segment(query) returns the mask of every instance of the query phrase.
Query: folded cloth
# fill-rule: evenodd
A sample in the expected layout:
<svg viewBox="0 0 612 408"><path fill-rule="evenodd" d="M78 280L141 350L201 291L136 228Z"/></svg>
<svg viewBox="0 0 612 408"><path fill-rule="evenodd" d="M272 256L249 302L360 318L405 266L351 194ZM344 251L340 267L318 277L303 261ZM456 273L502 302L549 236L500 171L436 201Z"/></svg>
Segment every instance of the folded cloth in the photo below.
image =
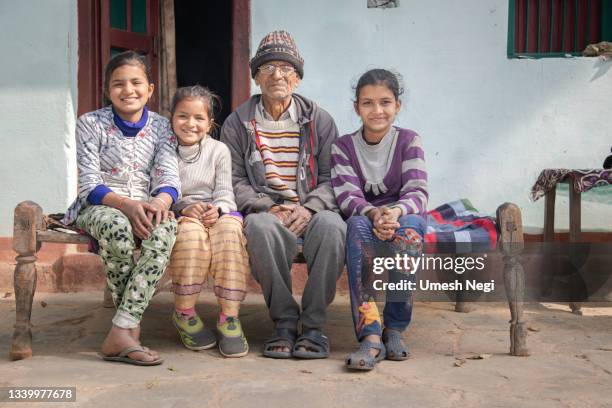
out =
<svg viewBox="0 0 612 408"><path fill-rule="evenodd" d="M427 227L425 237L425 253L465 253L495 251L497 245L498 235L495 219L478 213L469 200L463 199L444 204L427 213Z"/></svg>
<svg viewBox="0 0 612 408"><path fill-rule="evenodd" d="M569 177L572 181L571 185L576 192L582 193L596 187L612 184L612 169L543 169L531 190L531 197L534 202L542 197L558 183Z"/></svg>

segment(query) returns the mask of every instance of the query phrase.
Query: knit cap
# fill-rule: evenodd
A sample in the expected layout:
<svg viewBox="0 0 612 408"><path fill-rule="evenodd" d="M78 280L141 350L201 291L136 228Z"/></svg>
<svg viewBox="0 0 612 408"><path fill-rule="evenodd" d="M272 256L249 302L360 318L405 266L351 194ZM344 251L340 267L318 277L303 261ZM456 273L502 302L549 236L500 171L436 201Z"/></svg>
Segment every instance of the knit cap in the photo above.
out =
<svg viewBox="0 0 612 408"><path fill-rule="evenodd" d="M268 33L261 41L255 55L250 61L251 76L254 78L259 67L269 61L284 61L289 63L294 67L301 78L303 78L303 69L304 61L299 52L293 39L289 33L283 30L279 30Z"/></svg>

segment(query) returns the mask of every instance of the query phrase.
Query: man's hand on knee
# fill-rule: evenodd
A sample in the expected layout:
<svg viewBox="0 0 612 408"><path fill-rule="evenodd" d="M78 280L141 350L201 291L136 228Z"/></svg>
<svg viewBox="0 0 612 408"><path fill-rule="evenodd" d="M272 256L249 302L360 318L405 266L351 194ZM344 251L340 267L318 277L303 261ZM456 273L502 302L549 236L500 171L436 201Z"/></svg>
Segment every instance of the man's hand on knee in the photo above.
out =
<svg viewBox="0 0 612 408"><path fill-rule="evenodd" d="M290 211L290 213L283 224L292 232L298 237L302 235L307 227L309 223L312 218L312 212L308 209L300 205L282 205L279 207L283 210Z"/></svg>
<svg viewBox="0 0 612 408"><path fill-rule="evenodd" d="M281 222L285 227L286 225L286 219L290 216L291 212L291 210L287 210L287 209L283 210L280 205L276 205L271 207L268 213L275 215Z"/></svg>

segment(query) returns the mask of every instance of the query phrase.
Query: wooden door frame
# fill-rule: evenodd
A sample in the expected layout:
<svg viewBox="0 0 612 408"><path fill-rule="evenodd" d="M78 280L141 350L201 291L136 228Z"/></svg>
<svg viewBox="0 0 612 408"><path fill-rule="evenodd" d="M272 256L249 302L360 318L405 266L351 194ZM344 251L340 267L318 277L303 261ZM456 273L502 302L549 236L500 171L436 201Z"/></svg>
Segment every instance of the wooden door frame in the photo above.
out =
<svg viewBox="0 0 612 408"><path fill-rule="evenodd" d="M251 0L233 0L232 5L232 51L231 74L231 110L233 111L241 104L249 99L251 82L249 63L250 51L251 21Z"/></svg>
<svg viewBox="0 0 612 408"><path fill-rule="evenodd" d="M101 21L100 10L100 0L78 0L77 6L78 30L78 63L77 86L78 97L77 100L77 115L79 116L89 111L97 109L102 103L102 74L100 26Z"/></svg>

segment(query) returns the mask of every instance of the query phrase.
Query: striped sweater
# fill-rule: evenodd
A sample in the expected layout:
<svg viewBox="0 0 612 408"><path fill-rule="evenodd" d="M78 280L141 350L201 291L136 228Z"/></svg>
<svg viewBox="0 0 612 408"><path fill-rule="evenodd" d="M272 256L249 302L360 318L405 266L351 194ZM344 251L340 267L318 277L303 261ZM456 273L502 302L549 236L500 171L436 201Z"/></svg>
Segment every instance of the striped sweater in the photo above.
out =
<svg viewBox="0 0 612 408"><path fill-rule="evenodd" d="M295 119L295 109L293 101L288 110L276 121L265 112L263 103L259 103L255 113L256 131L256 143L264 164L267 186L277 192L286 202L299 203L299 198L297 192L297 170L300 142L300 129Z"/></svg>
<svg viewBox="0 0 612 408"><path fill-rule="evenodd" d="M410 214L425 214L428 199L427 176L425 165L424 154L420 137L414 132L408 129L396 128L398 132L394 151L389 156L388 170L382 181L385 188L375 192L371 191L365 192L364 187L372 182L361 168L356 150L358 146L354 141L354 137L358 132L340 137L332 146L332 185L339 207L345 216L364 215L373 208L384 206L399 207L403 215Z"/></svg>

